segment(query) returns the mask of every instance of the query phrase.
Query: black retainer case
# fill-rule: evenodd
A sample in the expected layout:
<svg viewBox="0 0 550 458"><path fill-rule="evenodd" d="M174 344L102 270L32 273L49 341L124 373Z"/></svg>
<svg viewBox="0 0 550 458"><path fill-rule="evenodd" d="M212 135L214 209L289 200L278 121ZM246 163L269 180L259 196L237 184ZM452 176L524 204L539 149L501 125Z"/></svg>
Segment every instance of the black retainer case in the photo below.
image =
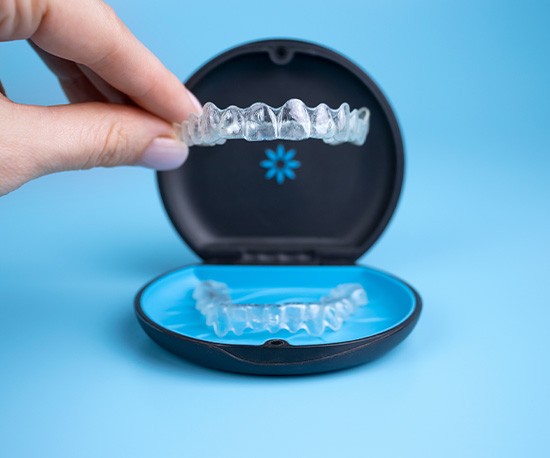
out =
<svg viewBox="0 0 550 458"><path fill-rule="evenodd" d="M158 277L143 288L136 297L135 310L141 326L156 343L173 353L196 363L220 370L253 374L307 374L343 369L373 360L396 346L411 332L420 315L421 299L411 286L389 274L354 263L380 236L391 218L399 198L404 172L403 144L398 124L391 107L379 88L363 70L338 53L311 43L289 40L266 40L235 47L209 61L190 78L186 85L203 102L211 101L222 109L231 105L246 107L260 101L277 108L292 98L302 99L309 108L325 102L332 109L347 101L351 108L367 107L370 111L370 129L365 145L359 146L347 143L335 146L328 145L319 140L250 142L235 139L213 147L192 146L187 162L177 170L158 173L158 185L168 216L183 239L205 262L201 264L186 266ZM254 332L218 337L195 307L193 292L198 283L211 279L227 284L238 303L239 298L252 297L259 303L281 300L290 295L313 301L341 283L354 283L363 285L369 301L336 331L327 330L320 336L313 336L303 331ZM290 172L279 177L265 168L266 158L276 153L283 163L290 156L294 162Z"/></svg>

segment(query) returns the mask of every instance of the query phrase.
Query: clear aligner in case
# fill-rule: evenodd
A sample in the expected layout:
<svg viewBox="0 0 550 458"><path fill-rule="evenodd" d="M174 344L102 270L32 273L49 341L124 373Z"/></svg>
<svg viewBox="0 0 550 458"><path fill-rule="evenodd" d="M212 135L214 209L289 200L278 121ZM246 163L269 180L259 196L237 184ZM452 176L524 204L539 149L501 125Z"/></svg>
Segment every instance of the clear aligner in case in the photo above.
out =
<svg viewBox="0 0 550 458"><path fill-rule="evenodd" d="M331 290L327 296L322 297L316 302L290 302L261 304L247 303L233 303L231 299L228 286L224 283L208 280L198 284L193 293L193 297L196 301L196 309L205 317L207 325L212 327L217 337L222 337L231 332L238 336L248 329L258 332L263 331L275 333L281 330L286 330L293 333L303 330L313 336L321 336L327 328L335 331L341 328L346 319L361 306L367 304L367 296L363 287L358 284L341 284Z"/></svg>
<svg viewBox="0 0 550 458"><path fill-rule="evenodd" d="M264 103L256 103L247 108L231 106L222 110L210 102L204 104L202 115L191 114L188 120L182 123L180 131L181 139L188 145L210 146L224 143L229 139L243 139L249 141L282 140L302 140L310 138L323 140L325 143L333 145L349 142L359 146L364 144L368 133L370 112L364 107L350 111L349 104L343 103L338 109L332 109L323 103L313 108L307 107L300 99L291 99L279 108L274 108Z"/></svg>

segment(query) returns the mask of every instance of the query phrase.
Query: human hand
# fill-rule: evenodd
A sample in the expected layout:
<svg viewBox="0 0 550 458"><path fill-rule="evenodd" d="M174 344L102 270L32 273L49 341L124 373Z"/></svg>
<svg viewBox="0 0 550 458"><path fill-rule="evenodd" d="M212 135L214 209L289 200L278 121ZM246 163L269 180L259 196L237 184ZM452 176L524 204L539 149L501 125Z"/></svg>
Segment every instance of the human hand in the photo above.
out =
<svg viewBox="0 0 550 458"><path fill-rule="evenodd" d="M48 107L16 104L9 100L0 86L0 196L17 188L33 178L61 170L85 169L98 166L139 165L160 170L176 169L186 160L188 150L185 144L177 140L171 123L183 121L192 112L201 112L200 103L181 83L148 49L137 40L109 6L99 0L0 0L0 41L27 39L47 65L57 76L65 93L72 104Z"/></svg>

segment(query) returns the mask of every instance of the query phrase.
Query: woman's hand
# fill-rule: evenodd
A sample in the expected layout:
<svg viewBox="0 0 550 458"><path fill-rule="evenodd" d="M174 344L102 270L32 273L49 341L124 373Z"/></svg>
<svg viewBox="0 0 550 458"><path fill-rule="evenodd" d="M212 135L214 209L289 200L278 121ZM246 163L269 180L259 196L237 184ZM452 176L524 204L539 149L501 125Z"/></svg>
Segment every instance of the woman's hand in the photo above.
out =
<svg viewBox="0 0 550 458"><path fill-rule="evenodd" d="M146 47L137 40L109 6L99 0L0 0L0 41L27 39L47 65L57 76L65 93L72 104L48 107L15 104L0 93L0 195L10 192L33 178L56 171L128 164L135 164L161 170L178 168L187 158L187 146L176 139L172 124L186 119L190 112L200 112L200 103L181 83Z"/></svg>

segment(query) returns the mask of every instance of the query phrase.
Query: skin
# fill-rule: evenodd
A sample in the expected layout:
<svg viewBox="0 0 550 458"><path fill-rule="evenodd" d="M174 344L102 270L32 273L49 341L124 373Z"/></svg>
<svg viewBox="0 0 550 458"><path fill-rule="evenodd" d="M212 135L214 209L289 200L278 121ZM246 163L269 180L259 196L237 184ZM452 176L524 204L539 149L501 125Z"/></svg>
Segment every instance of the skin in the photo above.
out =
<svg viewBox="0 0 550 458"><path fill-rule="evenodd" d="M16 104L7 98L0 86L0 195L6 194L32 179L56 171L139 164L163 169L179 167L187 155L187 147L175 139L175 132L172 124L186 119L190 113L200 111L200 104L172 73L129 31L112 9L100 0L0 0L0 41L27 40L46 64L57 76L71 104L49 107ZM160 153L166 155L174 154L164 166L158 158Z"/></svg>

